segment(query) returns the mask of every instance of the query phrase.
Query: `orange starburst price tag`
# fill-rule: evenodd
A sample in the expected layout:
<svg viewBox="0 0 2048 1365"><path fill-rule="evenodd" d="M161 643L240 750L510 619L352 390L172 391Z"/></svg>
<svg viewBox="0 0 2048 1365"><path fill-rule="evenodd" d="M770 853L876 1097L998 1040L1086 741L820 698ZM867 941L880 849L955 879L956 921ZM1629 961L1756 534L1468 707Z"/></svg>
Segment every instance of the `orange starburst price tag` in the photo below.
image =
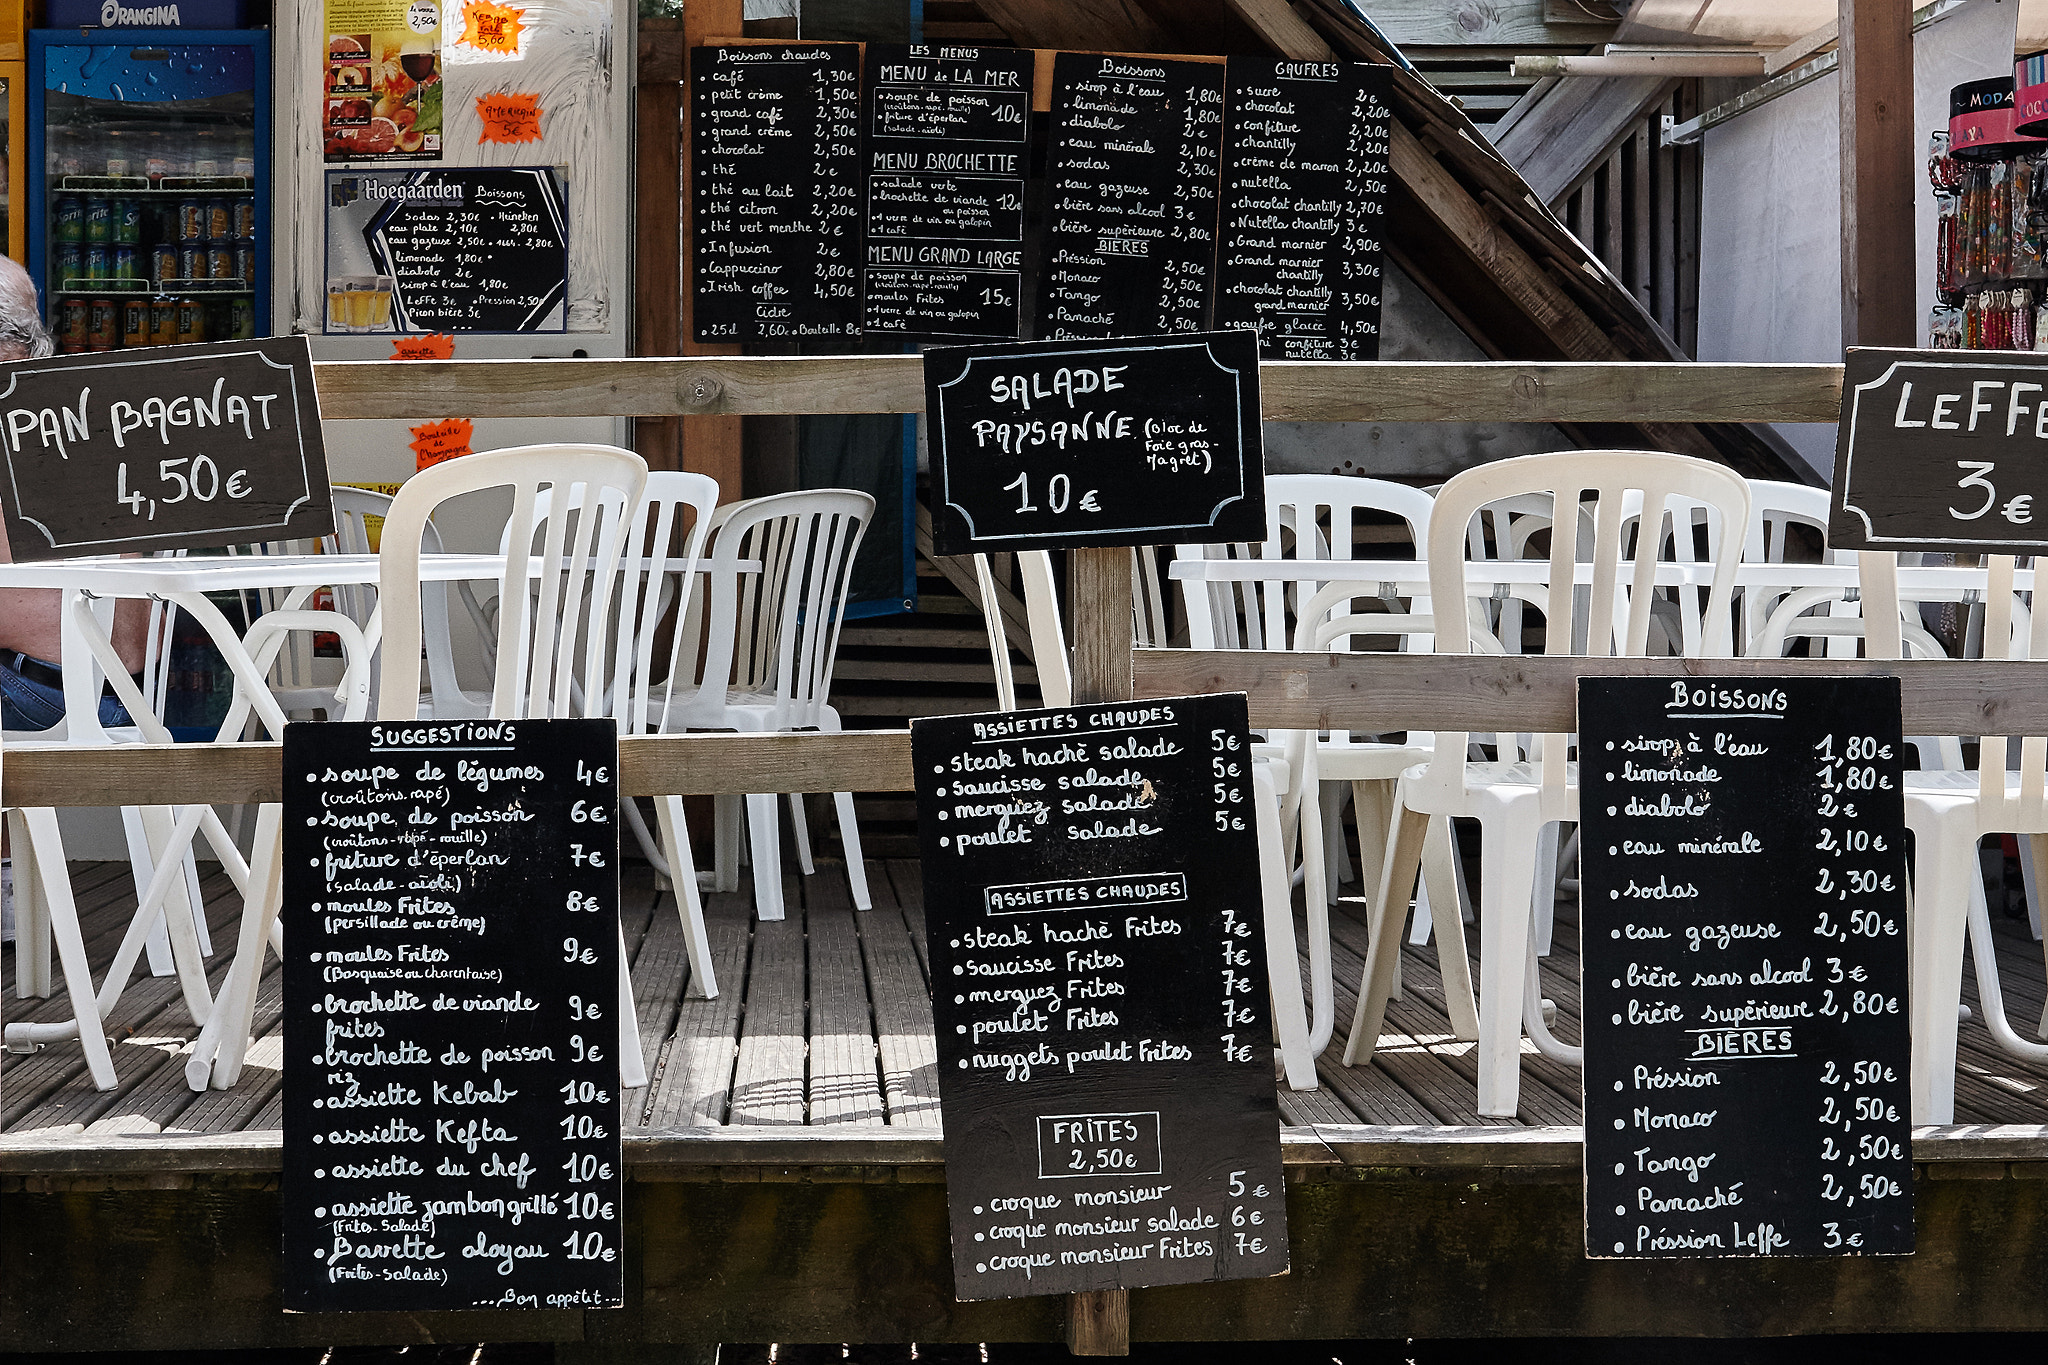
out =
<svg viewBox="0 0 2048 1365"><path fill-rule="evenodd" d="M542 112L537 93L507 93L478 96L476 107L480 124L479 143L511 144L541 141L539 124Z"/></svg>
<svg viewBox="0 0 2048 1365"><path fill-rule="evenodd" d="M469 419L451 418L410 428L411 448L416 455L416 470L424 470L447 460L470 454L473 424Z"/></svg>
<svg viewBox="0 0 2048 1365"><path fill-rule="evenodd" d="M517 7L495 3L491 0L467 0L462 7L462 42L480 51L508 56L517 54L519 36L523 29L523 10Z"/></svg>
<svg viewBox="0 0 2048 1365"><path fill-rule="evenodd" d="M395 339L391 360L448 360L454 357L454 337L449 334L424 334L415 336L403 336Z"/></svg>

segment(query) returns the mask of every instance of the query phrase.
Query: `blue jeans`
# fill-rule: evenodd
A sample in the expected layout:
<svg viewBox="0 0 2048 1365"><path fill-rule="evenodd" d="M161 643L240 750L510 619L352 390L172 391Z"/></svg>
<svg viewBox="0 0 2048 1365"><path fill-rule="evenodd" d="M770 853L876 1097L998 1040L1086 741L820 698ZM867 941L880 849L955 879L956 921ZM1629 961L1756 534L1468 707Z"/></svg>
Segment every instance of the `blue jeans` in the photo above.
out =
<svg viewBox="0 0 2048 1365"><path fill-rule="evenodd" d="M62 690L24 677L9 667L0 664L0 728L9 731L36 731L47 730L61 721L66 713ZM98 716L101 724L109 727L130 725L134 722L118 698L103 695L99 703Z"/></svg>

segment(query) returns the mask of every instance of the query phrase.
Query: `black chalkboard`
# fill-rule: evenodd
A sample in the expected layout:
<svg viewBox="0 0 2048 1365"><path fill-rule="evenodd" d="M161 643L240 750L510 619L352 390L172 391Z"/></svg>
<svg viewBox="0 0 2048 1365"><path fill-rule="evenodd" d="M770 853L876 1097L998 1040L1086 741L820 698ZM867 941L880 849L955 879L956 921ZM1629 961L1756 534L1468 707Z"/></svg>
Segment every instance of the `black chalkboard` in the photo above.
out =
<svg viewBox="0 0 2048 1365"><path fill-rule="evenodd" d="M912 739L957 1298L971 1300L1270 1276L1289 1268L1245 697L1231 694L913 721Z"/></svg>
<svg viewBox="0 0 2048 1365"><path fill-rule="evenodd" d="M934 348L924 355L937 553L1080 546L1262 540L1266 530L1256 339L1242 331L1188 336Z"/></svg>
<svg viewBox="0 0 2048 1365"><path fill-rule="evenodd" d="M319 536L334 531L326 461L308 344L303 336L26 360L0 364L0 455L4 455L0 496L14 560L25 561Z"/></svg>
<svg viewBox="0 0 2048 1365"><path fill-rule="evenodd" d="M2048 396L2048 355L1851 348L1845 354L1845 383L1834 472L1829 544L1840 549L1975 551L2032 554L2048 551Z"/></svg>
<svg viewBox="0 0 2048 1365"><path fill-rule="evenodd" d="M1043 339L1096 338L1204 330L1216 252L1216 210L1223 109L1223 64L1064 51L1054 56L1047 168L1048 211L1034 333Z"/></svg>
<svg viewBox="0 0 2048 1365"><path fill-rule="evenodd" d="M1030 50L869 43L866 47L865 124L867 161L863 290L865 331L909 336L1014 338L1020 335L1026 187L1034 60Z"/></svg>
<svg viewBox="0 0 2048 1365"><path fill-rule="evenodd" d="M397 331L510 333L567 331L565 303L568 264L566 206L553 169L506 167L329 174L331 187L354 181L357 194L383 202L361 231L379 272L395 279L391 310Z"/></svg>
<svg viewBox="0 0 2048 1365"><path fill-rule="evenodd" d="M1372 360L1378 356L1392 71L1380 65L1229 57L1215 320L1217 327L1257 327L1266 358L1297 360Z"/></svg>
<svg viewBox="0 0 2048 1365"><path fill-rule="evenodd" d="M1910 1254L1914 1247L1901 716L1897 679L1745 679L1588 679L1580 681L1587 1255L1594 1257L1698 1257Z"/></svg>
<svg viewBox="0 0 2048 1365"><path fill-rule="evenodd" d="M691 49L693 328L698 342L789 342L808 338L857 335L860 327L859 270L861 163L859 152L860 58L857 44L802 43L711 46Z"/></svg>
<svg viewBox="0 0 2048 1365"><path fill-rule="evenodd" d="M616 725L608 720L292 723L284 737L284 1289L286 1306L302 1311L605 1307L622 1303L617 836Z"/></svg>

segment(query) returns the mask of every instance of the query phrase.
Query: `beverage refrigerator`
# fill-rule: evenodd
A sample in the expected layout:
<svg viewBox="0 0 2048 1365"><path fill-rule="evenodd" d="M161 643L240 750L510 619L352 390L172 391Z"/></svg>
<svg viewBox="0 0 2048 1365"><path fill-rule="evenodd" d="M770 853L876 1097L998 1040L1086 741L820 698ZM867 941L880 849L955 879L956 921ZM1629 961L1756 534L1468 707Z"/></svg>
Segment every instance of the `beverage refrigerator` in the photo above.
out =
<svg viewBox="0 0 2048 1365"><path fill-rule="evenodd" d="M26 265L26 122L25 0L0 0L0 152L5 154L5 166L0 171L0 221L0 242L9 258Z"/></svg>
<svg viewBox="0 0 2048 1365"><path fill-rule="evenodd" d="M47 322L63 353L253 337L269 334L271 65L269 33L261 31L73 30L30 32L28 44L28 268L41 293Z"/></svg>

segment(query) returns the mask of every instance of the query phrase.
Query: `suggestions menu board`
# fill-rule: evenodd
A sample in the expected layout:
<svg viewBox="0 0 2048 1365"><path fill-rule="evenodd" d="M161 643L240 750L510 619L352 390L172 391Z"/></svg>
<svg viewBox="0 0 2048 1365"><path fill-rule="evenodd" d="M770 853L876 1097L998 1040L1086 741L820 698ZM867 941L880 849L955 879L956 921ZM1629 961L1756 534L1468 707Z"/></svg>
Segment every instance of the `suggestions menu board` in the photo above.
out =
<svg viewBox="0 0 2048 1365"><path fill-rule="evenodd" d="M1356 63L1291 61L1232 56L1228 65L1215 326L1257 328L1264 358L1295 360L1370 360L1378 357L1382 277L1382 238L1387 188L1391 77L1387 67Z"/></svg>
<svg viewBox="0 0 2048 1365"><path fill-rule="evenodd" d="M604 1307L622 1303L617 836L616 726L609 720L292 723L284 736L284 1260L286 1306L304 1311Z"/></svg>
<svg viewBox="0 0 2048 1365"><path fill-rule="evenodd" d="M1064 52L1054 58L1047 174L1049 209L1034 332L1043 339L1088 338L1203 330L1216 253L1217 182L1223 120L1223 64Z"/></svg>
<svg viewBox="0 0 2048 1365"><path fill-rule="evenodd" d="M1043 342L930 349L924 356L935 515L933 532L937 553L1261 539L1265 536L1264 474L1256 340L1243 331L1097 342Z"/></svg>
<svg viewBox="0 0 2048 1365"><path fill-rule="evenodd" d="M970 1300L1279 1275L1289 1267L1245 697L1232 694L913 721L912 736L957 1298Z"/></svg>
<svg viewBox="0 0 2048 1365"><path fill-rule="evenodd" d="M696 341L757 342L858 334L861 325L858 291L861 166L859 154L859 45L814 43L711 46L691 49L693 324Z"/></svg>
<svg viewBox="0 0 2048 1365"><path fill-rule="evenodd" d="M1896 678L1671 680L1587 679L1580 681L1587 1254L1595 1258L1906 1254L1914 1250L1900 689Z"/></svg>
<svg viewBox="0 0 2048 1365"><path fill-rule="evenodd" d="M1015 338L1020 335L1026 177L1034 60L1030 50L869 43L866 48L867 159L863 288L866 331L905 335Z"/></svg>
<svg viewBox="0 0 2048 1365"><path fill-rule="evenodd" d="M567 230L564 194L553 168L489 168L327 172L327 333L385 332L484 333L559 332L566 330ZM352 292L366 296L361 309L338 307Z"/></svg>

